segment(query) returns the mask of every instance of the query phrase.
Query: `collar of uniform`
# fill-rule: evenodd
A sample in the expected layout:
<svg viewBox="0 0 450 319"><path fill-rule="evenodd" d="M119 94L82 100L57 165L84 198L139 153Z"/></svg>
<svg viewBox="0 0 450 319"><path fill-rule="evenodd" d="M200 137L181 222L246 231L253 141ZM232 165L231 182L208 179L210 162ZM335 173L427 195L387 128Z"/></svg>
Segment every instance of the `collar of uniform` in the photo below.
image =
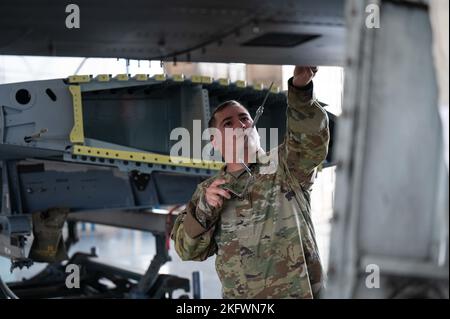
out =
<svg viewBox="0 0 450 319"><path fill-rule="evenodd" d="M246 174L246 169L244 168L241 169L233 172L225 172L230 175L236 179L239 179L245 172ZM253 164L248 165L249 168L253 175L255 168L260 164L256 163L251 163Z"/></svg>

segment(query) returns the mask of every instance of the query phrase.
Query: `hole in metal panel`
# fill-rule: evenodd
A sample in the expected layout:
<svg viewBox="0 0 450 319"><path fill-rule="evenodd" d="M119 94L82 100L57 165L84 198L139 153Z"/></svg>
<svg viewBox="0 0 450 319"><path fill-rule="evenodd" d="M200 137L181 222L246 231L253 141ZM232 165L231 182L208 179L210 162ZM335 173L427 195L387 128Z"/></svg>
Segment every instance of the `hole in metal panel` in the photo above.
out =
<svg viewBox="0 0 450 319"><path fill-rule="evenodd" d="M276 47L294 47L301 44L311 41L321 36L322 35L314 34L288 33L281 32L270 32L257 37L246 42L241 44L244 46L253 46Z"/></svg>
<svg viewBox="0 0 450 319"><path fill-rule="evenodd" d="M31 99L31 95L29 91L25 89L19 89L16 93L15 97L17 102L22 105L25 105L29 103Z"/></svg>
<svg viewBox="0 0 450 319"><path fill-rule="evenodd" d="M56 101L57 99L56 95L55 94L50 88L47 88L45 92L46 92L46 93L52 101Z"/></svg>

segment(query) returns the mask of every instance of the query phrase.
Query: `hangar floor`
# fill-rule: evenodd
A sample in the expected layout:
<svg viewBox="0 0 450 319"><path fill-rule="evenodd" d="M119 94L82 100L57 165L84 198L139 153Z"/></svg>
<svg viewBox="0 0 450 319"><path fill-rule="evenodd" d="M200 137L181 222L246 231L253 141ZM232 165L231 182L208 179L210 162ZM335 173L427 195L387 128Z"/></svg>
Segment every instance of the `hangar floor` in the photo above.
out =
<svg viewBox="0 0 450 319"><path fill-rule="evenodd" d="M154 236L149 233L131 230L114 228L113 227L87 224L88 225L79 225L80 234L80 241L70 249L69 255L75 252L89 252L91 248L95 246L100 261L104 263L140 273L144 273L155 253L155 243ZM171 242L170 254L172 261L167 263L161 268L160 273L169 274L173 274L181 277L192 278L192 271L200 271L201 275L202 294L202 298L211 299L217 299L221 298L221 285L215 271L215 258L212 257L203 262L183 262L178 256L173 248L173 242ZM47 265L43 263L36 263L29 269L16 270L11 274L9 271L10 263L8 259L4 258L0 258L0 271L5 281L17 281L23 278L28 278L35 274L44 268ZM322 223L317 225L316 229L318 242L324 265L327 265L329 229L329 224ZM181 295L186 293L182 290L174 291L174 298L177 298ZM192 297L191 293L187 294Z"/></svg>
<svg viewBox="0 0 450 319"><path fill-rule="evenodd" d="M91 224L78 224L78 231L80 240L70 248L69 257L76 252L90 253L92 247L95 247L99 262L143 274L148 267L155 253L155 238L151 233ZM329 243L331 226L330 222L332 215L335 178L335 168L327 168L318 173L311 195L312 218L315 226L316 236L323 265L326 271L328 265ZM180 259L174 249L173 241L171 242L169 254L172 260L166 264L160 269L160 273L177 275L177 276L191 279L193 271L199 271L201 275L202 298L213 299L221 298L221 285L215 270L215 258L212 257L203 262L185 262ZM36 263L28 269L16 269L10 274L10 261L6 258L0 258L0 273L6 282L18 281L24 278L29 278L42 270L47 265L43 263ZM173 297L177 298L186 293L180 289L174 292ZM192 286L189 295L192 299Z"/></svg>
<svg viewBox="0 0 450 319"><path fill-rule="evenodd" d="M91 224L78 224L78 231L80 241L70 248L69 256L77 252L89 253L92 247L95 247L99 262L143 274L148 267L155 253L155 238L151 233ZM332 216L335 178L335 167L322 169L318 174L311 193L311 201L312 217L316 233L316 238L324 267L326 270L328 265L329 243L331 225L330 221ZM172 260L166 264L160 269L160 273L176 275L180 277L191 279L193 271L199 271L201 275L202 298L221 298L221 285L215 270L215 258L212 257L203 262L185 262L180 259L174 249L173 241L171 242L169 254ZM36 263L29 269L17 269L10 273L10 261L6 258L0 258L0 274L6 282L20 281L24 278L29 278L42 270L47 265L43 263ZM186 293L180 289L174 292L173 297L177 298ZM192 286L189 295L192 299Z"/></svg>

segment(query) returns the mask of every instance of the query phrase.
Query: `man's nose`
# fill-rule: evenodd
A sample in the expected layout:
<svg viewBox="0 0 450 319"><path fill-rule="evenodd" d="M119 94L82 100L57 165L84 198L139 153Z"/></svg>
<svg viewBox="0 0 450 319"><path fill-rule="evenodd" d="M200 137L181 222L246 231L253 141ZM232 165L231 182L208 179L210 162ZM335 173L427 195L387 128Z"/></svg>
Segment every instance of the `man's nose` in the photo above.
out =
<svg viewBox="0 0 450 319"><path fill-rule="evenodd" d="M246 129L245 123L239 120L236 124L234 128L237 129Z"/></svg>
<svg viewBox="0 0 450 319"><path fill-rule="evenodd" d="M241 128L246 129L251 127L252 125L252 123L247 123L246 121L242 122L244 121L240 121Z"/></svg>

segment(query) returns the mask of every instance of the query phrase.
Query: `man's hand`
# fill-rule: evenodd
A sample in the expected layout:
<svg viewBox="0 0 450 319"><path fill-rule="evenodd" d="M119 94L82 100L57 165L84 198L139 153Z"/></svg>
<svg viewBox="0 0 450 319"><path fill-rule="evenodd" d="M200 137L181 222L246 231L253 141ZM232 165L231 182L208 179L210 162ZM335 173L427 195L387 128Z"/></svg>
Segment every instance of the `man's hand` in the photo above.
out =
<svg viewBox="0 0 450 319"><path fill-rule="evenodd" d="M231 196L228 191L225 190L219 187L221 185L226 183L226 180L222 179L217 179L207 188L206 189L205 194L205 198L208 204L213 207L218 208L222 207L223 203L223 198L231 199Z"/></svg>
<svg viewBox="0 0 450 319"><path fill-rule="evenodd" d="M316 66L304 67L306 66L296 66L294 72L293 85L296 87L300 88L305 86L309 84L316 73L318 69Z"/></svg>

